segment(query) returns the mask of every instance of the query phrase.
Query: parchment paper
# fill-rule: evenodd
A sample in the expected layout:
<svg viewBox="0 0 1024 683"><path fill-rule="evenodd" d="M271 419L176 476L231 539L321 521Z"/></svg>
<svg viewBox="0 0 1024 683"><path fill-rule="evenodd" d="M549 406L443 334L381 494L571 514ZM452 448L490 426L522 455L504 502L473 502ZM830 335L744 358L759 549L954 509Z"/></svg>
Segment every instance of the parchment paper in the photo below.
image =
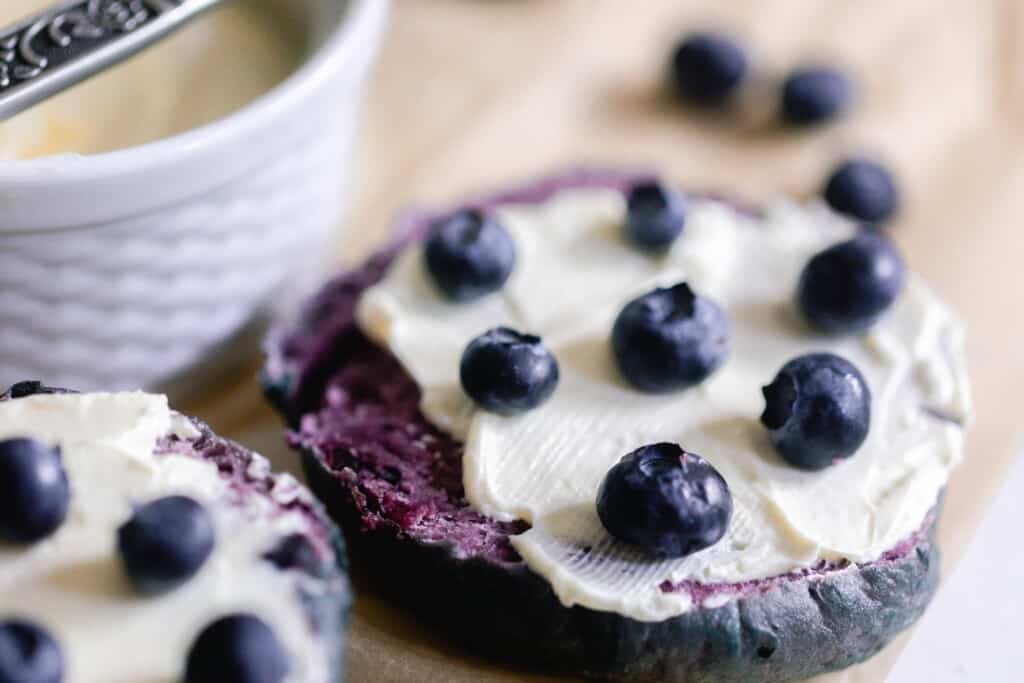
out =
<svg viewBox="0 0 1024 683"><path fill-rule="evenodd" d="M808 196L816 192L829 167L845 153L865 151L882 157L898 172L905 206L892 231L911 263L968 322L970 363L978 416L969 436L968 458L949 487L941 534L945 570L957 559L1008 467L1021 433L1017 395L1024 382L1021 342L1024 329L1024 280L1017 274L1024 250L1021 210L1024 199L1021 116L1024 108L1024 4L1011 0L847 0L645 1L605 0L396 0L392 29L372 93L363 152L356 168L356 206L339 245L339 261L356 262L382 237L394 212L409 202L442 202L569 164L588 162L654 167L673 181L697 188L723 188L756 202L780 194ZM470 683L555 680L503 669L469 656L410 617L366 593L359 595L349 648L349 681ZM736 114L703 115L672 105L660 88L665 58L674 40L688 30L709 26L731 30L750 44L765 101L754 97ZM770 124L772 76L809 60L845 65L859 82L856 113L838 125L796 134ZM250 368L191 406L220 430L264 451L282 467L294 468L294 461L281 445L279 427L256 393ZM899 640L870 662L815 683L881 683L902 646Z"/></svg>

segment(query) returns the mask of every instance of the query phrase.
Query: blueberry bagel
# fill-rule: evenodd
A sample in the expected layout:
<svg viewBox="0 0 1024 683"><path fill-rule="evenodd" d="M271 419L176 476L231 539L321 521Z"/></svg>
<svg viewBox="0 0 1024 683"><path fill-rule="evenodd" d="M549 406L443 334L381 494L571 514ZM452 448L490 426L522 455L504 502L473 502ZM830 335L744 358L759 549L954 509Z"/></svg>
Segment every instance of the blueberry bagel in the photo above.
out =
<svg viewBox="0 0 1024 683"><path fill-rule="evenodd" d="M152 683L330 683L341 679L344 630L350 599L341 535L311 494L290 476L273 474L266 459L212 433L205 424L170 410L164 396L135 392L79 394L23 381L0 396L0 606L0 680L39 683L93 683L97 681Z"/></svg>
<svg viewBox="0 0 1024 683"><path fill-rule="evenodd" d="M480 651L504 660L606 680L745 683L792 680L846 667L872 656L923 612L938 582L938 558L934 535L942 489L962 453L962 429L971 412L959 323L918 278L906 273L895 247L820 206L779 202L756 212L709 195L683 197L647 174L576 170L470 203L451 213L405 215L392 243L363 265L328 282L295 323L270 335L264 379L267 394L287 420L311 484L381 587ZM477 227L446 243L462 246L460 269L437 273L423 245L472 219ZM838 262L850 279L837 280L818 264L825 258ZM477 258L484 241L500 245L500 255ZM485 280L469 301L450 293Z"/></svg>

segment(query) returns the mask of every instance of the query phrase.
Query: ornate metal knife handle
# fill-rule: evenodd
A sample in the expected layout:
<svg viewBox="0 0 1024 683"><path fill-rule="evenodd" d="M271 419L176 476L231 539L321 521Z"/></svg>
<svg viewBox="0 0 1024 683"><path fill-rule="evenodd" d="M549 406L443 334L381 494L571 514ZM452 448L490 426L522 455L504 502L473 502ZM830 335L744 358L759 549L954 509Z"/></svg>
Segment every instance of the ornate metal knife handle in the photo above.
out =
<svg viewBox="0 0 1024 683"><path fill-rule="evenodd" d="M63 0L51 8L0 31L0 120L7 118L127 58L159 40L208 9L227 0Z"/></svg>

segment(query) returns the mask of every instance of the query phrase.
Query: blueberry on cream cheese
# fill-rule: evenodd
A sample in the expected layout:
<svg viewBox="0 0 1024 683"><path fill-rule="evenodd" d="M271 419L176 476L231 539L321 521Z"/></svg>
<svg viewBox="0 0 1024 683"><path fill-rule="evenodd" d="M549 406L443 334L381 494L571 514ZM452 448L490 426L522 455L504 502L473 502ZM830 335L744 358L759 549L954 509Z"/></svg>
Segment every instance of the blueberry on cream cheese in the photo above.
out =
<svg viewBox="0 0 1024 683"><path fill-rule="evenodd" d="M147 594L159 593L175 588L193 577L208 559L214 548L215 540L213 523L207 510L193 499L185 496L169 496L146 504L136 509L130 520L118 528L118 549L126 575L140 592Z"/></svg>
<svg viewBox="0 0 1024 683"><path fill-rule="evenodd" d="M842 162L834 168L826 182L822 196L831 208L840 213L869 224L880 224L890 219L898 207L899 199L895 182L891 174L878 163L862 158L853 158Z"/></svg>
<svg viewBox="0 0 1024 683"><path fill-rule="evenodd" d="M826 352L799 356L784 365L772 382L763 389L766 406L761 418L777 451L790 464L804 470L821 470L853 455L866 439L870 428L871 395L865 379L855 366L843 358Z"/></svg>
<svg viewBox="0 0 1024 683"><path fill-rule="evenodd" d="M834 245L815 255L804 268L798 284L798 303L806 319L819 330L828 333L858 333L866 331L888 310L902 291L905 277L905 265L897 249L885 236L873 231L865 231L850 240Z"/></svg>
<svg viewBox="0 0 1024 683"><path fill-rule="evenodd" d="M470 302L501 289L511 274L516 260L515 245L510 233L492 216L478 209L464 209L435 222L426 241L424 252L426 267L434 282L445 297L456 302Z"/></svg>
<svg viewBox="0 0 1024 683"><path fill-rule="evenodd" d="M710 463L672 443L659 443L642 447L626 455L608 472L598 492L597 509L601 522L611 535L624 542L637 546L651 555L676 558L685 556L714 545L723 537L728 527L733 508L731 493L725 480Z"/></svg>
<svg viewBox="0 0 1024 683"><path fill-rule="evenodd" d="M262 557L280 570L297 570L316 575L320 570L322 563L313 546L306 536L296 533L284 537L271 549L264 554Z"/></svg>
<svg viewBox="0 0 1024 683"><path fill-rule="evenodd" d="M64 672L64 659L61 649L52 636L39 626L31 622L20 620L0 621L0 683L62 683Z"/></svg>
<svg viewBox="0 0 1024 683"><path fill-rule="evenodd" d="M618 366L623 376L636 388L646 392L665 392L683 389L703 381L724 362L729 346L729 325L725 314L716 303L695 293L685 282L672 287L656 289L626 304L615 321L612 332L612 346Z"/></svg>
<svg viewBox="0 0 1024 683"><path fill-rule="evenodd" d="M785 79L782 89L781 111L783 119L788 123L795 125L809 125L822 123L842 114L848 108L852 95L852 87L846 76L838 70L821 67L813 67L795 70Z"/></svg>
<svg viewBox="0 0 1024 683"><path fill-rule="evenodd" d="M626 235L632 243L644 250L657 251L667 249L681 234L685 225L686 201L683 195L655 181L648 181L633 185L628 192L627 199Z"/></svg>
<svg viewBox="0 0 1024 683"><path fill-rule="evenodd" d="M514 414L536 408L551 396L559 380L559 366L553 354L543 343L539 337L523 334L505 327L499 327L488 331L471 341L464 351L460 365L460 381L467 395L483 409L500 414Z"/></svg>
<svg viewBox="0 0 1024 683"><path fill-rule="evenodd" d="M208 625L197 637L188 653L184 683L282 683L289 671L288 658L273 630L263 621L255 616L243 613L225 616Z"/></svg>
<svg viewBox="0 0 1024 683"><path fill-rule="evenodd" d="M12 385L2 394L0 394L0 400L16 399L43 394L58 394L75 393L72 390L47 386L39 381L30 381L18 382Z"/></svg>
<svg viewBox="0 0 1024 683"><path fill-rule="evenodd" d="M747 73L747 57L739 45L725 36L711 33L694 33L683 40L676 48L671 61L672 80L680 95L690 103L706 105L720 103L735 91Z"/></svg>
<svg viewBox="0 0 1024 683"><path fill-rule="evenodd" d="M51 535L63 522L67 515L70 496L69 482L63 464L60 450L33 439L13 438L0 441L0 540L15 543L32 543Z"/></svg>

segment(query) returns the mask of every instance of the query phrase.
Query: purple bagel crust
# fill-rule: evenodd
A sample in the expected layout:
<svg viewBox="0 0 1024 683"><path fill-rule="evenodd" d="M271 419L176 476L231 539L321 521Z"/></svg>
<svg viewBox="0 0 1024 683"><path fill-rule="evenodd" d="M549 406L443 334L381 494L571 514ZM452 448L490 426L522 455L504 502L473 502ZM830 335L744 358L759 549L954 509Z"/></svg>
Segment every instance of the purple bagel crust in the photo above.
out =
<svg viewBox="0 0 1024 683"><path fill-rule="evenodd" d="M290 443L299 450L311 486L343 528L356 555L379 585L432 621L444 625L478 651L512 662L608 680L743 683L792 680L840 669L870 657L923 612L938 582L938 559L934 536L937 508L917 532L873 562L858 565L832 563L760 581L732 585L664 584L663 590L688 590L699 604L711 596L731 595L725 606L698 609L658 623L639 622L617 614L561 605L546 581L531 571L510 546L509 537L526 529L526 523L500 523L470 509L462 487L462 445L432 425L419 411L420 390L396 360L364 337L353 320L360 293L382 277L399 248L422 235L434 215L411 213L400 219L395 241L360 267L330 281L312 301L294 326L276 331L268 340L264 385L268 396L291 424ZM574 170L513 191L469 203L484 208L510 202L540 202L566 187L624 187L647 174Z"/></svg>
<svg viewBox="0 0 1024 683"><path fill-rule="evenodd" d="M338 529L321 504L309 495L289 495L286 500L277 499L274 492L282 478L270 471L269 462L233 441L219 437L203 422L194 418L188 419L201 434L196 440L184 440L172 435L165 437L158 442L156 455L176 454L208 460L215 465L220 476L229 482L230 498L226 504L241 504L252 496L268 497L280 511L298 512L309 521L309 533L305 536L313 553L302 566L287 569L307 572L318 580L315 594L299 586L296 597L307 614L312 628L323 641L330 656L331 681L343 681L344 663L344 635L352 599L347 572L347 560L344 541ZM12 400L34 393L75 393L60 389L52 389L33 382L30 394L9 390L0 395L0 401ZM27 386L28 382L19 384L12 388Z"/></svg>

